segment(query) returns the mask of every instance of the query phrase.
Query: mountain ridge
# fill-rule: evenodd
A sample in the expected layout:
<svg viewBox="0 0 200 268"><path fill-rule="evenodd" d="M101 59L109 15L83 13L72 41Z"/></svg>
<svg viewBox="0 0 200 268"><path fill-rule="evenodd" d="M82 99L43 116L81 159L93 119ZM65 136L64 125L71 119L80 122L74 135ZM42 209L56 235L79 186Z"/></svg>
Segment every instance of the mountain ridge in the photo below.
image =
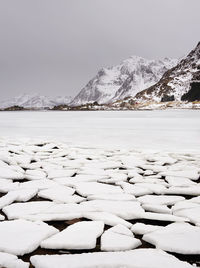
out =
<svg viewBox="0 0 200 268"><path fill-rule="evenodd" d="M0 107L1 109L5 109L10 107L17 106L29 109L38 109L53 108L54 106L63 104L66 105L70 103L72 99L71 97L65 97L59 96L52 98L46 96L35 94L30 94L32 95L26 94L22 94L18 96L7 100L5 100L0 102Z"/></svg>
<svg viewBox="0 0 200 268"><path fill-rule="evenodd" d="M149 100L160 101L164 95L174 96L174 100L180 101L183 95L187 93L190 90L192 82L200 82L200 41L195 48L186 56L174 67L163 74L162 78L154 85L136 94L134 99L138 101L145 101Z"/></svg>
<svg viewBox="0 0 200 268"><path fill-rule="evenodd" d="M103 68L98 72L96 76L91 79L86 85L75 97L69 105L76 106L88 103L97 102L100 104L106 103L110 103L122 98L129 96L135 96L137 92L149 87L159 81L165 71L173 67L178 61L175 59L164 58L163 60L153 60L145 59L141 57L137 56L131 56L131 57L123 61L118 65L107 68Z"/></svg>

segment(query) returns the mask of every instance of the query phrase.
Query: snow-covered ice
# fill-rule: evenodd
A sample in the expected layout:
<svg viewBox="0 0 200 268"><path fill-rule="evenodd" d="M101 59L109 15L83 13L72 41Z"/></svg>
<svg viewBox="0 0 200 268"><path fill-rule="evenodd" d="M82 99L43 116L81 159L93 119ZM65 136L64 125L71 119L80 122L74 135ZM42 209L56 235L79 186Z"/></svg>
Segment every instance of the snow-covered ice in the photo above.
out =
<svg viewBox="0 0 200 268"><path fill-rule="evenodd" d="M5 167L1 166L0 167L0 177L2 178L9 179L13 179L22 180L24 178L24 174L23 174L12 169L11 169L9 165Z"/></svg>
<svg viewBox="0 0 200 268"><path fill-rule="evenodd" d="M105 212L86 212L82 214L85 218L92 220L102 221L107 225L114 226L120 224L125 226L129 228L133 225L129 222L111 213Z"/></svg>
<svg viewBox="0 0 200 268"><path fill-rule="evenodd" d="M142 244L140 240L135 238L134 237L132 232L124 226L122 225L116 225L116 226L109 229L110 230L105 231L101 237L101 250L104 251L123 251L130 250L136 248Z"/></svg>
<svg viewBox="0 0 200 268"><path fill-rule="evenodd" d="M51 264L51 268L58 268L56 267L68 268L70 263L70 268L95 268L93 267L102 268L139 268L159 268L161 267L170 268L174 267L179 268L192 268L193 266L188 263L180 261L175 257L163 251L155 249L135 249L135 250L123 252L102 252L85 254L63 255L38 255L31 257L31 263L37 268L49 268L49 264Z"/></svg>
<svg viewBox="0 0 200 268"><path fill-rule="evenodd" d="M200 204L195 206L193 204L193 207L178 209L180 210L175 210L174 209L173 214L178 216L181 217L187 217L192 223L196 224L200 223Z"/></svg>
<svg viewBox="0 0 200 268"><path fill-rule="evenodd" d="M0 253L0 267L7 268L29 268L29 263L27 262L23 262L22 260L18 259L18 257L12 254L1 252Z"/></svg>
<svg viewBox="0 0 200 268"><path fill-rule="evenodd" d="M139 202L135 201L123 201L103 200L92 200L90 201L86 201L81 203L81 205L87 209L88 208L93 208L99 211L111 213L118 216L122 218L122 219L129 220L137 218L140 218L142 213L144 213L144 209L141 206Z"/></svg>
<svg viewBox="0 0 200 268"><path fill-rule="evenodd" d="M83 221L74 224L66 228L66 229L59 233L41 242L41 247L45 248L56 249L92 249L96 247L96 239L103 233L104 227L104 223L101 221Z"/></svg>
<svg viewBox="0 0 200 268"><path fill-rule="evenodd" d="M169 252L173 252L183 254L200 254L200 227L193 226L187 223L172 223L166 227L162 228L150 233L148 233L143 236L143 240L155 245L157 249L162 249Z"/></svg>
<svg viewBox="0 0 200 268"><path fill-rule="evenodd" d="M94 194L106 194L104 193L110 194L119 193L123 193L122 189L120 187L96 182L83 182L85 183L81 183L77 184L76 190L80 195L84 196L88 196Z"/></svg>
<svg viewBox="0 0 200 268"><path fill-rule="evenodd" d="M152 232L161 228L164 228L158 225L152 225L140 223L137 223L135 224L131 227L131 231L136 234L142 235L147 233Z"/></svg>
<svg viewBox="0 0 200 268"><path fill-rule="evenodd" d="M4 216L0 214L0 221L2 221L6 218Z"/></svg>
<svg viewBox="0 0 200 268"><path fill-rule="evenodd" d="M171 212L172 214L171 209L169 209L166 205L148 204L144 203L142 206L145 210L146 211L152 212L171 214Z"/></svg>
<svg viewBox="0 0 200 268"><path fill-rule="evenodd" d="M179 235L184 241L188 239L190 244L195 241L188 254L199 254L196 250L199 246L197 241L200 225L200 200L199 196L200 154L196 152L185 153L179 152L162 152L158 150L148 150L136 149L130 145L128 148L113 148L94 145L88 146L73 144L56 139L49 140L41 138L34 139L28 138L23 140L0 138L0 170L6 172L0 176L0 251L18 255L22 255L28 253L32 256L37 254L41 244L44 255L52 251L57 254L66 253L69 255L40 256L30 259L37 262L36 267L43 268L48 267L51 257L56 266L64 267L61 259L67 259L73 267L79 267L79 259L82 255L87 267L125 267L132 267L140 261L140 267L149 267L149 260L146 264L144 258L155 257L156 263L153 267L161 267L157 264L162 258L162 266L165 261L167 267L191 267L188 263L184 263L160 250L154 249L134 249L138 247L149 247L144 238L160 232L163 236L162 245L164 250L168 251L168 241L165 237L172 233L170 242L174 244L174 252L183 252L184 245L175 244L175 240ZM72 255L70 250L91 251L126 251L124 255L120 252L98 255L100 253ZM184 226L184 228L173 227L169 232L170 226ZM166 226L170 222L174 222L174 224ZM16 264L18 259L14 255ZM160 240L152 244L160 243ZM77 256L76 262L73 257ZM111 258L110 263L107 256ZM102 256L106 256L104 261Z"/></svg>
<svg viewBox="0 0 200 268"><path fill-rule="evenodd" d="M90 195L86 198L89 200L107 200L124 201L131 201L135 200L135 197L133 195L124 193L122 194L102 194Z"/></svg>
<svg viewBox="0 0 200 268"><path fill-rule="evenodd" d="M0 222L0 251L13 254L16 255L23 255L27 253L29 253L33 251L39 246L41 241L58 232L58 230L57 229L42 222L40 222L34 223L29 221L23 220L19 219L21 220L7 221Z"/></svg>
<svg viewBox="0 0 200 268"><path fill-rule="evenodd" d="M56 138L57 141L61 139L76 145L78 144L96 147L100 145L105 147L120 148L137 148L145 150L149 149L171 151L200 152L199 135L200 130L199 119L199 111L195 110L167 110L165 111L96 111L70 112L20 112L20 117L18 112L6 112L0 113L1 133L1 137L12 137L15 139L21 137L33 137L31 138L43 137ZM77 132L77 126L81 130Z"/></svg>
<svg viewBox="0 0 200 268"><path fill-rule="evenodd" d="M172 205L180 201L183 201L185 198L181 196L159 195L160 196L154 195L147 195L143 196L136 199L143 204L148 203L148 204L163 205Z"/></svg>

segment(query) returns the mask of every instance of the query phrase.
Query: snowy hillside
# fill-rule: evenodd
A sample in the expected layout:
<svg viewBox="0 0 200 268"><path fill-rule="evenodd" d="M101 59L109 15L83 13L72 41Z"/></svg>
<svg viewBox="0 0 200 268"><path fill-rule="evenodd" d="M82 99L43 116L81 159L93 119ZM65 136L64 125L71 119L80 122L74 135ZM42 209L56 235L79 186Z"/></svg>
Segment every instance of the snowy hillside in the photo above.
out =
<svg viewBox="0 0 200 268"><path fill-rule="evenodd" d="M140 101L141 100L145 101L148 100L160 101L162 97L166 96L174 96L174 100L181 100L181 97L190 90L193 82L200 82L200 41L197 46L184 58L173 68L165 73L158 83L147 89L141 92L136 95L136 99Z"/></svg>
<svg viewBox="0 0 200 268"><path fill-rule="evenodd" d="M71 104L74 105L79 105L96 101L99 103L105 103L112 102L119 99L122 99L128 96L134 96L140 91L151 86L157 82L167 70L171 68L177 64L177 60L171 59L166 58L162 60L151 60L145 59L137 56L133 56L123 61L120 65L108 68L104 68L100 70L96 76L84 87L74 99Z"/></svg>
<svg viewBox="0 0 200 268"><path fill-rule="evenodd" d="M63 104L67 104L71 101L71 97L64 97L58 96L54 98L46 97L48 96L43 96L35 94L33 95L32 95L25 94L21 95L5 101L1 101L0 104L0 108L3 109L9 107L15 106L19 106L25 108L33 108L38 109L47 108L51 108L57 105Z"/></svg>
<svg viewBox="0 0 200 268"><path fill-rule="evenodd" d="M150 86L154 85L162 76L167 70L172 68L173 67L177 64L177 60L175 59L164 58L163 60L149 60L139 57L133 57L129 60L125 61L125 65L123 66L122 71L129 73L128 77L127 78L122 85L118 90L114 96L114 100L117 100L122 99L129 96L134 96L139 92L144 89L148 88Z"/></svg>

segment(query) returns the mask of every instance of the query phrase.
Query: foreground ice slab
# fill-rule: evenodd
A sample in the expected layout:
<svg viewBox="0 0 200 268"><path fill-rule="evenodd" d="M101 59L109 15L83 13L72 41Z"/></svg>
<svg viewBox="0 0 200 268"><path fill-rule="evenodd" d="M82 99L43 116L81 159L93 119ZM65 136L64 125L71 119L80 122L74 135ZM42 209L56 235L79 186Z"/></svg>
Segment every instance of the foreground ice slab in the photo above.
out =
<svg viewBox="0 0 200 268"><path fill-rule="evenodd" d="M133 219L140 218L143 213L144 213L144 209L141 207L139 202L137 201L122 201L104 200L91 200L93 201L82 202L81 205L86 208L93 208L97 210L98 211L106 212L114 214L122 218L122 219L129 220Z"/></svg>
<svg viewBox="0 0 200 268"><path fill-rule="evenodd" d="M33 188L34 189L20 189L20 188L17 190L11 191L7 193L7 194L0 198L0 209L4 208L3 207L8 205L16 201L21 202L19 201L25 202L32 198L33 197L37 194L37 190Z"/></svg>
<svg viewBox="0 0 200 268"><path fill-rule="evenodd" d="M133 195L129 194L128 194L122 193L124 194L103 194L95 195L91 195L86 199L91 200L107 200L124 201L131 201L135 200L135 197Z"/></svg>
<svg viewBox="0 0 200 268"><path fill-rule="evenodd" d="M198 180L199 176L198 171L194 170L195 171L191 170L184 170L178 171L180 170L176 171L178 170L174 171L169 171L171 170L164 172L161 173L161 175L165 176L180 177L187 178L193 180ZM184 165L182 168L184 169Z"/></svg>
<svg viewBox="0 0 200 268"><path fill-rule="evenodd" d="M97 194L115 194L123 193L122 189L118 186L109 185L101 183L95 182L86 182L82 183L79 183L76 188L76 190L81 196L85 196Z"/></svg>
<svg viewBox="0 0 200 268"><path fill-rule="evenodd" d="M59 233L41 242L41 247L45 248L56 249L92 249L96 247L96 240L103 232L104 227L104 223L101 221L83 221L74 224L66 228L66 229Z"/></svg>
<svg viewBox="0 0 200 268"><path fill-rule="evenodd" d="M0 175L1 173L0 177L2 178L9 179L15 179L22 180L24 177L25 176L21 173L11 169L9 165L7 165L7 167L0 166Z"/></svg>
<svg viewBox="0 0 200 268"><path fill-rule="evenodd" d="M171 224L166 227L162 228L150 233L148 233L143 236L143 240L144 240L156 246L157 248L162 249L169 252L173 252L183 254L200 254L200 227L196 227L186 223L174 223L172 224Z"/></svg>
<svg viewBox="0 0 200 268"><path fill-rule="evenodd" d="M6 218L4 216L0 214L0 221L2 221Z"/></svg>
<svg viewBox="0 0 200 268"><path fill-rule="evenodd" d="M47 199L49 199L55 202L60 203L78 203L84 200L85 199L77 195L73 195L75 191L75 190L69 187L62 186L58 186L58 187L51 188L43 190L41 190L38 194L38 196Z"/></svg>
<svg viewBox="0 0 200 268"><path fill-rule="evenodd" d="M32 214L36 214L40 213L44 211L48 208L53 206L54 203L53 202L45 201L38 201L34 202L20 203L15 203L10 205L3 208L3 212L7 215L8 219L13 219L22 218L26 215Z"/></svg>
<svg viewBox="0 0 200 268"><path fill-rule="evenodd" d="M101 250L104 251L124 251L133 249L141 245L142 244L140 240L135 238L133 234L129 229L122 225L118 225L116 226L109 229L110 230L105 231L101 237Z"/></svg>
<svg viewBox="0 0 200 268"><path fill-rule="evenodd" d="M131 231L136 234L142 235L147 233L155 231L161 228L164 228L158 225L149 225L141 223L137 223L135 224L131 227Z"/></svg>
<svg viewBox="0 0 200 268"><path fill-rule="evenodd" d="M139 202L141 202L143 204L147 204L164 205L172 205L176 203L177 202L185 200L185 198L181 196L172 196L168 195L170 196L158 195L160 196L154 195L146 195L138 198Z"/></svg>
<svg viewBox="0 0 200 268"><path fill-rule="evenodd" d="M105 212L86 212L82 214L84 218L86 218L92 220L103 221L106 225L113 226L120 224L121 224L129 228L133 225L130 222L126 221L119 217L113 214Z"/></svg>
<svg viewBox="0 0 200 268"><path fill-rule="evenodd" d="M24 262L21 260L17 258L17 256L7 253L0 252L0 267L11 268L27 268L29 267L29 263Z"/></svg>
<svg viewBox="0 0 200 268"><path fill-rule="evenodd" d="M148 204L143 204L142 206L145 210L146 211L160 213L169 214L173 213L171 211L171 209L170 209L165 205Z"/></svg>
<svg viewBox="0 0 200 268"><path fill-rule="evenodd" d="M50 226L42 222L39 222L35 223L24 220L15 220L11 221L5 221L0 223L0 251L9 253L17 255L23 255L27 253L29 253L33 251L39 246L41 241L58 232L59 231L55 228Z"/></svg>
<svg viewBox="0 0 200 268"><path fill-rule="evenodd" d="M173 212L173 214L181 217L187 217L192 222L196 224L199 224L200 222L200 205L196 204L196 206L194 207L182 209L178 210Z"/></svg>
<svg viewBox="0 0 200 268"><path fill-rule="evenodd" d="M31 257L31 261L32 265L36 268L57 268L59 267L66 268L101 268L158 268L162 267L167 268L192 268L193 266L188 263L180 261L175 257L160 250L154 249L136 249L136 250L124 252L103 252L83 254L65 255L38 255Z"/></svg>

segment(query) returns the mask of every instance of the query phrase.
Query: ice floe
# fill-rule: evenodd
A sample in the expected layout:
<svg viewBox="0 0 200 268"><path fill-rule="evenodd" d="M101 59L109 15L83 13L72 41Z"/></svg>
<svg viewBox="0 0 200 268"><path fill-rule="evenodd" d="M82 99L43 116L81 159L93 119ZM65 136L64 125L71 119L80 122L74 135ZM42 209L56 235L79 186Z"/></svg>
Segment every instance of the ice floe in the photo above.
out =
<svg viewBox="0 0 200 268"><path fill-rule="evenodd" d="M156 248L165 250L165 251L178 253L181 254L200 254L200 227L193 226L187 223L173 223L164 228L159 229L153 232L145 234L142 239L156 246Z"/></svg>
<svg viewBox="0 0 200 268"><path fill-rule="evenodd" d="M0 253L0 267L9 268L29 268L29 263L27 262L23 262L22 260L18 259L18 257L12 254L1 252Z"/></svg>
<svg viewBox="0 0 200 268"><path fill-rule="evenodd" d="M153 151L128 150L100 148L92 148L85 146L73 146L64 142L50 141L39 139L28 139L21 141L0 139L0 262L0 266L13 267L27 267L28 263L23 262L16 256L30 253L32 263L36 268L55 267L83 267L116 268L125 267L129 268L184 267L193 267L188 263L183 262L161 250L183 254L199 254L200 206L199 178L200 174L200 154L182 154ZM60 255L69 250L91 251L117 251L68 255ZM138 247L149 247L149 242L158 249L134 249ZM33 256L35 249L42 250L45 255ZM58 255L46 255L51 250ZM5 258L9 258L7 262L1 263ZM51 226L57 226L61 231Z"/></svg>
<svg viewBox="0 0 200 268"><path fill-rule="evenodd" d="M23 255L27 253L29 253L33 251L40 245L41 241L58 232L59 231L55 228L50 226L42 222L40 222L34 223L29 221L23 220L19 219L21 220L7 221L0 222L0 251L13 254L16 255Z"/></svg>
<svg viewBox="0 0 200 268"><path fill-rule="evenodd" d="M82 196L87 196L95 194L103 194L107 193L108 194L119 193L123 193L123 190L118 186L109 185L101 183L95 182L83 182L85 183L81 183L77 184L76 189L77 193L78 193Z"/></svg>
<svg viewBox="0 0 200 268"><path fill-rule="evenodd" d="M106 212L114 214L126 220L137 219L135 218L140 218L142 213L144 213L144 209L141 206L139 202L135 201L122 201L104 200L93 200L89 201L86 201L81 203L81 206L85 207L86 209L89 208L93 208L97 210L98 211Z"/></svg>
<svg viewBox="0 0 200 268"><path fill-rule="evenodd" d="M66 268L92 268L96 267L101 268L138 268L159 268L161 267L170 268L174 267L179 268L192 268L193 266L188 263L181 261L175 257L163 251L156 249L135 249L135 250L123 252L102 252L82 254L66 255L38 255L31 257L31 261L32 265L36 268L49 268L49 264L51 264L51 268L55 268L59 267Z"/></svg>
<svg viewBox="0 0 200 268"><path fill-rule="evenodd" d="M147 203L149 204L166 205L172 205L180 201L186 200L185 199L185 198L181 196L177 196L157 195L146 195L144 196L138 197L137 200L143 204Z"/></svg>
<svg viewBox="0 0 200 268"><path fill-rule="evenodd" d="M92 249L96 247L96 239L103 233L104 227L104 223L101 221L83 221L71 225L61 232L52 236L49 238L41 242L41 248L60 249Z"/></svg>
<svg viewBox="0 0 200 268"><path fill-rule="evenodd" d="M164 227L157 225L152 225L141 223L137 223L133 225L132 224L131 230L133 233L141 235L151 232L155 231L161 228L165 228Z"/></svg>
<svg viewBox="0 0 200 268"><path fill-rule="evenodd" d="M120 224L125 226L129 228L133 225L129 222L113 214L105 212L85 212L81 215L83 215L83 217L91 220L102 221L107 225L114 226Z"/></svg>
<svg viewBox="0 0 200 268"><path fill-rule="evenodd" d="M89 200L107 200L124 201L131 201L135 200L135 197L133 195L129 194L121 193L123 194L104 194L90 195L86 198Z"/></svg>
<svg viewBox="0 0 200 268"><path fill-rule="evenodd" d="M101 237L101 250L104 251L123 251L130 250L136 248L142 244L140 240L135 238L132 232L124 226L122 225L118 225L114 227L113 227L106 231L105 231Z"/></svg>

